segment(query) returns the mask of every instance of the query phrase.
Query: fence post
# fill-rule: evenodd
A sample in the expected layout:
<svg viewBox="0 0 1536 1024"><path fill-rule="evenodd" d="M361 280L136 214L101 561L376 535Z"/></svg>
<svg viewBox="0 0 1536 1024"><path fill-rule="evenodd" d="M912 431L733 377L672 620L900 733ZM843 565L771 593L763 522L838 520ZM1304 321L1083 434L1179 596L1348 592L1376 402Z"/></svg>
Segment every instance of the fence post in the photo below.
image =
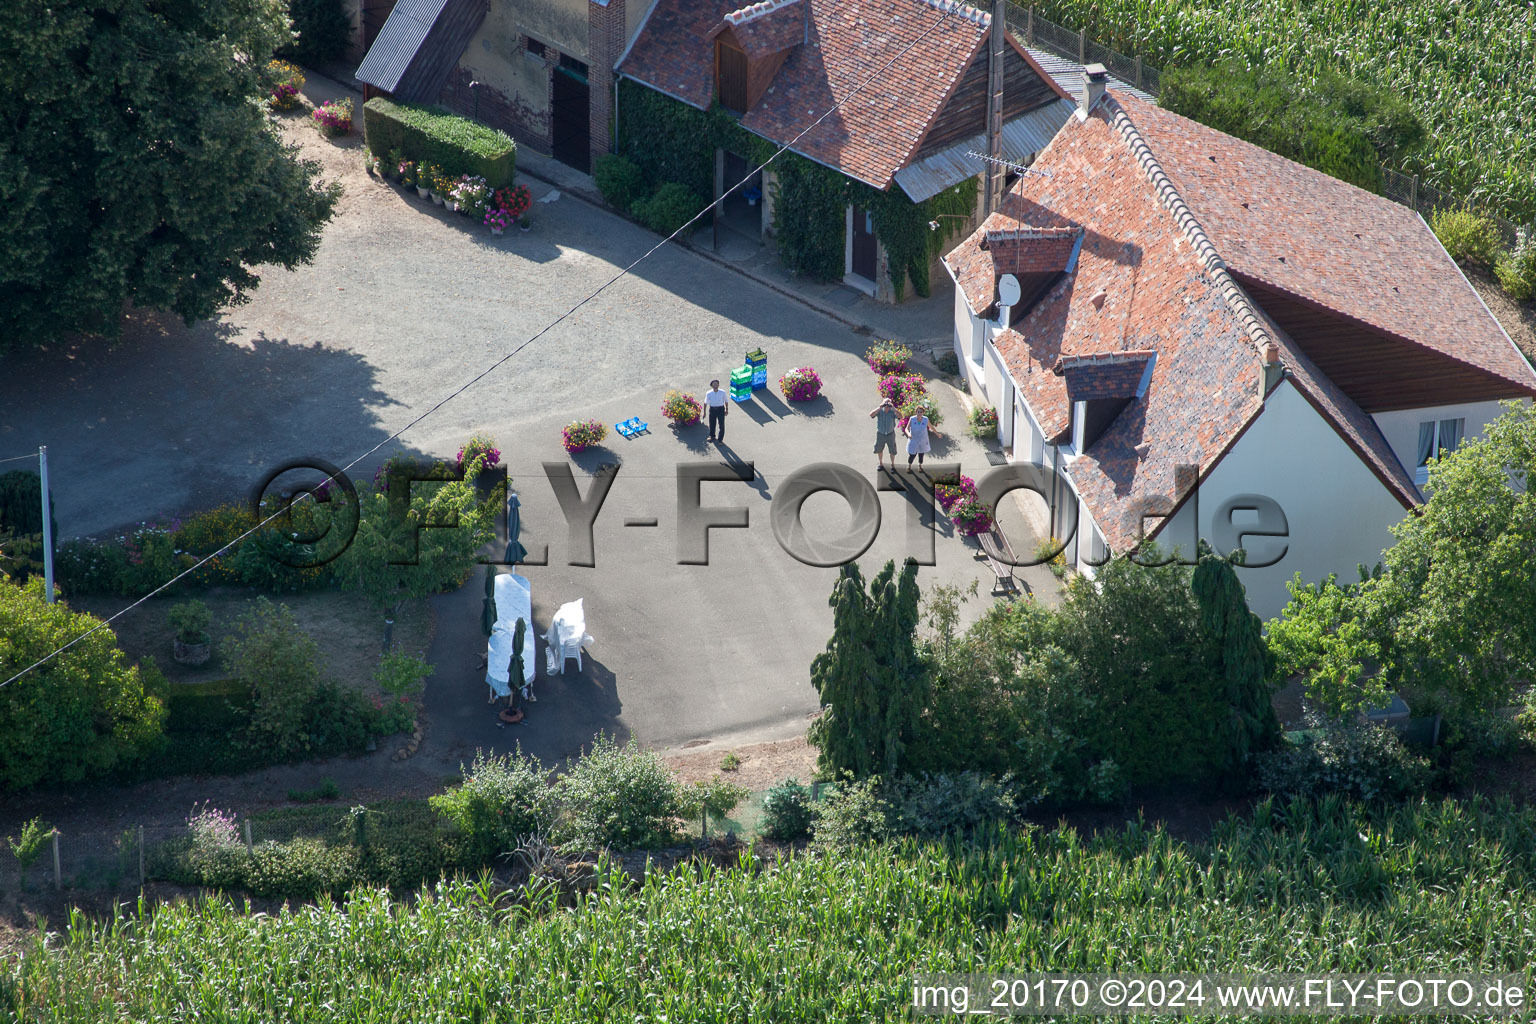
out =
<svg viewBox="0 0 1536 1024"><path fill-rule="evenodd" d="M1032 5L1027 10L1026 33L1026 40L1029 45L1033 46L1035 41L1034 28L1034 9Z"/></svg>
<svg viewBox="0 0 1536 1024"><path fill-rule="evenodd" d="M251 820L248 818L243 822L244 828L243 828L245 843L249 854L253 855L253 846Z"/></svg>
<svg viewBox="0 0 1536 1024"><path fill-rule="evenodd" d="M1079 63L1082 64L1086 63L1086 28L1079 30Z"/></svg>
<svg viewBox="0 0 1536 1024"><path fill-rule="evenodd" d="M1410 192L1410 199L1409 206L1417 212L1418 207L1418 198L1420 178L1418 174L1411 175Z"/></svg>
<svg viewBox="0 0 1536 1024"><path fill-rule="evenodd" d="M145 845L144 828L141 824L138 828L138 854L140 878L141 887L146 884L145 859Z"/></svg>
<svg viewBox="0 0 1536 1024"><path fill-rule="evenodd" d="M1135 59L1135 86L1140 89L1143 83L1143 61L1141 56L1137 55Z"/></svg>
<svg viewBox="0 0 1536 1024"><path fill-rule="evenodd" d="M52 832L52 848L55 884L56 890L62 890L62 880L59 835L59 831L55 828Z"/></svg>

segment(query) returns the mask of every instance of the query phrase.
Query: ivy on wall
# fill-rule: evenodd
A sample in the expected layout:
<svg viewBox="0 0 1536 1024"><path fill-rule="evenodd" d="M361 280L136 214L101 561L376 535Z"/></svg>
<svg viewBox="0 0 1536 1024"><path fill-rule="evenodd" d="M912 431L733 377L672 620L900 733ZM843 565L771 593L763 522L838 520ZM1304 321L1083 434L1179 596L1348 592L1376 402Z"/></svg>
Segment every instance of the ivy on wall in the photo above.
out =
<svg viewBox="0 0 1536 1024"><path fill-rule="evenodd" d="M930 295L929 267L936 255L965 222L939 214L968 215L974 210L977 192L976 179L967 180L923 202L914 204L897 186L883 192L796 154L786 153L774 162L775 188L774 230L781 260L791 272L820 281L841 281L845 268L845 207L852 203L870 209L876 236L886 250L896 299L902 300L909 280L919 297ZM777 147L740 127L735 118L716 107L704 112L625 78L620 85L619 150L645 174L647 190L673 180L704 197L713 195L715 149L726 149L757 165L768 159ZM937 219L941 228L935 231L928 225Z"/></svg>

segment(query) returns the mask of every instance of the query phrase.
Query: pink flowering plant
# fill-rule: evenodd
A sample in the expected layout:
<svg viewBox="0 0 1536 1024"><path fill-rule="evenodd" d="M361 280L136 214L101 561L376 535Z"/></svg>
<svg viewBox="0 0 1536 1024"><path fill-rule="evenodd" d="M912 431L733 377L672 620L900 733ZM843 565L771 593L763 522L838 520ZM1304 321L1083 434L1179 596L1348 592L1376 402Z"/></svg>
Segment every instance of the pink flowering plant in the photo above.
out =
<svg viewBox="0 0 1536 1024"><path fill-rule="evenodd" d="M935 481L934 495L944 512L949 513L954 505L964 500L976 498L976 485L972 478L957 474L952 474Z"/></svg>
<svg viewBox="0 0 1536 1024"><path fill-rule="evenodd" d="M266 66L267 77L272 83L271 90L267 101L269 108L275 111L286 111L295 109L300 105L299 93L305 82L305 76L298 66L283 60L271 60Z"/></svg>
<svg viewBox="0 0 1536 1024"><path fill-rule="evenodd" d="M906 368L906 364L912 355L911 349L894 341L879 341L866 350L865 357L871 370L882 376L900 372Z"/></svg>
<svg viewBox="0 0 1536 1024"><path fill-rule="evenodd" d="M677 390L670 390L665 394L661 407L661 413L676 426L685 426L697 423L702 417L702 406L694 396Z"/></svg>
<svg viewBox="0 0 1536 1024"><path fill-rule="evenodd" d="M899 425L902 430L907 430L911 419L921 411L926 417L930 427L935 429L941 425L942 416L937 403L933 398L925 393L908 396L907 401L898 407Z"/></svg>
<svg viewBox="0 0 1536 1024"><path fill-rule="evenodd" d="M486 210L484 221L485 225L494 232L503 232L514 222L514 218L504 209L491 208Z"/></svg>
<svg viewBox="0 0 1536 1024"><path fill-rule="evenodd" d="M888 373L882 377L878 385L879 392L883 398L889 398L898 408L916 396L926 395L926 381L920 373L903 371Z"/></svg>
<svg viewBox="0 0 1536 1024"><path fill-rule="evenodd" d="M475 435L470 438L459 451L457 455L457 463L461 470L476 458L483 458L482 469L492 469L501 463L501 453L490 436Z"/></svg>
<svg viewBox="0 0 1536 1024"><path fill-rule="evenodd" d="M990 531L995 523L993 508L972 495L954 504L948 511L957 533L963 536L976 536Z"/></svg>
<svg viewBox="0 0 1536 1024"><path fill-rule="evenodd" d="M491 191L484 177L479 176L463 175L451 189L450 196L454 202L458 203L461 209L473 215L478 215L485 211L491 199Z"/></svg>
<svg viewBox="0 0 1536 1024"><path fill-rule="evenodd" d="M326 101L312 112L313 119L323 134L333 137L349 134L352 127L353 103L352 98L341 98L343 99Z"/></svg>
<svg viewBox="0 0 1536 1024"><path fill-rule="evenodd" d="M818 373L811 367L799 367L791 370L779 378L779 385L787 400L800 402L813 400L821 394L823 382Z"/></svg>
<svg viewBox="0 0 1536 1024"><path fill-rule="evenodd" d="M607 429L603 424L593 419L573 421L562 430L562 445L569 454L574 454L599 443L606 437Z"/></svg>

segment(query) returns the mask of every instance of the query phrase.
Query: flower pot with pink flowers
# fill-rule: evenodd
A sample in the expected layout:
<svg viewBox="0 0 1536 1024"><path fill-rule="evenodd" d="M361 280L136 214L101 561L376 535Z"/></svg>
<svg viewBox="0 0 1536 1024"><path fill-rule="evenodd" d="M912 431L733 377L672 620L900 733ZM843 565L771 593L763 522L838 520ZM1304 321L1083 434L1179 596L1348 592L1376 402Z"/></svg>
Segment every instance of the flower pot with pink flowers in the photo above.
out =
<svg viewBox="0 0 1536 1024"><path fill-rule="evenodd" d="M993 508L972 495L956 503L949 509L949 514L958 534L969 537L989 532L995 524L995 518Z"/></svg>
<svg viewBox="0 0 1536 1024"><path fill-rule="evenodd" d="M780 388L787 400L797 402L810 401L820 396L824 383L815 369L808 367L798 367L790 370L779 379Z"/></svg>
<svg viewBox="0 0 1536 1024"><path fill-rule="evenodd" d="M692 395L676 390L669 390L664 397L661 408L662 414L672 422L673 426L680 427L696 424L702 419L703 411L700 402Z"/></svg>
<svg viewBox="0 0 1536 1024"><path fill-rule="evenodd" d="M571 422L562 430L562 444L567 453L573 455L598 444L606 437L607 429L602 423L593 419L585 419Z"/></svg>

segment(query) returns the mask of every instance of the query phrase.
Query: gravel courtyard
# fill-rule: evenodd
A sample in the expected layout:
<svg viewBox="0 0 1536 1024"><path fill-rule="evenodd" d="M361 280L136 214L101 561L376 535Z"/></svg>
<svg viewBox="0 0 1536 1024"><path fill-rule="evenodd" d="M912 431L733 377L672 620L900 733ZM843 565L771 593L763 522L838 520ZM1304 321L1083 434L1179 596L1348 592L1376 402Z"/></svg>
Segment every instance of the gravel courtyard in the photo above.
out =
<svg viewBox="0 0 1536 1024"><path fill-rule="evenodd" d="M699 739L776 739L799 734L816 705L807 667L831 630L827 596L837 570L803 565L782 551L769 521L771 498L786 475L813 462L838 461L874 478L869 410L878 402L873 377L860 356L870 339L674 244L669 246L352 473L364 481L393 449L450 457L471 432L495 435L524 503L525 544L549 546L548 566L527 566L540 629L561 602L584 597L593 644L583 671L542 682L527 724L502 730L493 721L477 666L480 581L435 601L438 623L422 757L455 765L479 747L523 748L560 757L601 729L659 746ZM347 191L313 265L291 272L269 270L250 302L188 329L170 317L135 315L117 346L87 340L64 349L10 356L0 389L0 457L47 443L62 535L88 534L244 497L271 465L304 454L346 465L562 314L658 241L646 230L569 195L533 207L534 228L500 237L364 175L356 135L333 143L295 121L289 132ZM759 346L767 352L771 380L792 366L813 365L827 382L823 401L792 408L773 389L731 412L727 451L704 445L702 427L673 434L657 408L668 387L701 393ZM603 460L622 466L595 527L596 566L569 566L571 547L543 463L573 464L559 446L559 426L588 415L610 424L632 415L651 420L652 434L628 441L611 434L604 449L572 466L583 495ZM756 480L703 484L703 505L747 507L750 528L711 531L709 566L678 566L676 464L725 458L754 462ZM946 419L934 457L960 462L976 477L987 465L981 447L964 437L959 393L935 385ZM903 495L885 494L880 535L861 562L868 574L912 548ZM986 577L970 548L940 524L936 566L922 569L923 586ZM837 534L850 517L841 500L818 494L803 507L812 534ZM1033 569L1019 574L1044 592L1051 577ZM1020 520L1009 531L1016 547L1032 542ZM948 281L935 281L935 301L948 303ZM656 527L625 527L631 518L655 518ZM538 199L551 187L525 178Z"/></svg>

